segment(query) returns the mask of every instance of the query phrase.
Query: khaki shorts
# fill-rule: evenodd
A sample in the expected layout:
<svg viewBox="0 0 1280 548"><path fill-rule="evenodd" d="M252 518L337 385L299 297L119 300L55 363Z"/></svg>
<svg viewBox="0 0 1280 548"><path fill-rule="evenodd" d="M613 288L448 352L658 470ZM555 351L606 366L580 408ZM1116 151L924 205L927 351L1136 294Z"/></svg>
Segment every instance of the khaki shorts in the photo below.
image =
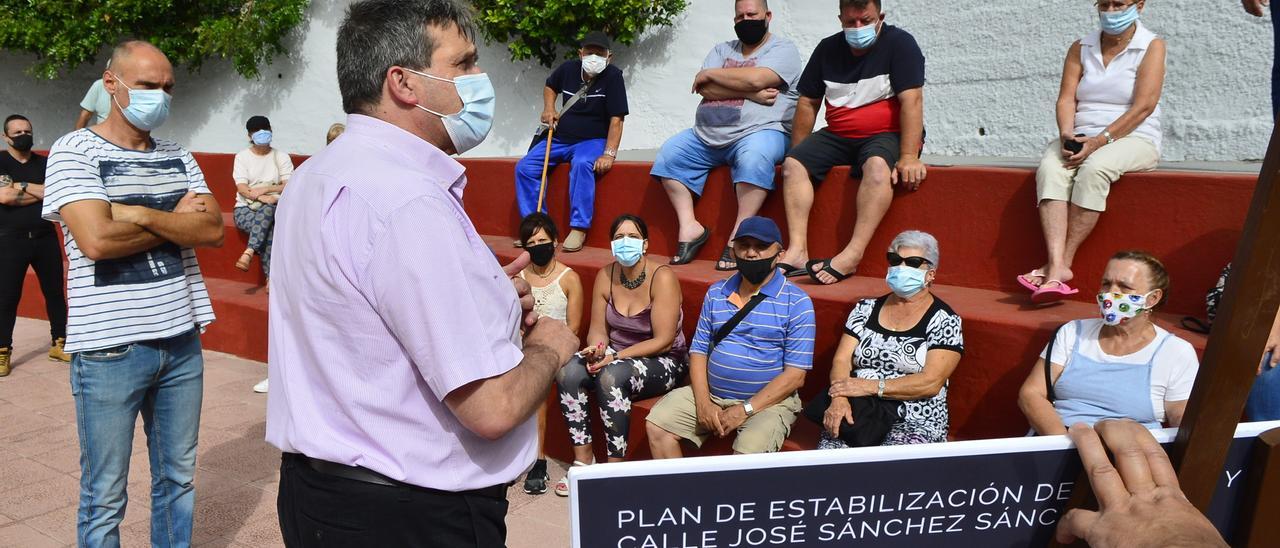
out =
<svg viewBox="0 0 1280 548"><path fill-rule="evenodd" d="M1065 167L1059 139L1055 139L1047 146L1036 174L1037 186L1037 204L1045 200L1069 201L1082 208L1094 211L1104 211L1111 185L1125 173L1129 172L1154 170L1158 162L1159 154L1154 144L1145 137L1129 135L1099 149L1089 156L1079 167L1072 169Z"/></svg>
<svg viewBox="0 0 1280 548"><path fill-rule="evenodd" d="M780 449L792 426L802 405L798 394L793 394L777 404L759 410L739 427L733 446L735 453L749 454L775 452ZM694 395L691 386L684 386L671 391L652 409L646 420L672 434L692 442L699 448L713 434L705 430L698 424ZM723 409L740 404L743 400L718 398L712 394L711 401Z"/></svg>

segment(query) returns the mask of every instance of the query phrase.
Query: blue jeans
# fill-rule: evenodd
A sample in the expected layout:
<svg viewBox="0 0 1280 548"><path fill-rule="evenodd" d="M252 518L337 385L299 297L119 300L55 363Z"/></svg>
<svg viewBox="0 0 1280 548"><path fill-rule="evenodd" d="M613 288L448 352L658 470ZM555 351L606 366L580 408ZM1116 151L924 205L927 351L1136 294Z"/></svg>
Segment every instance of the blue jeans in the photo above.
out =
<svg viewBox="0 0 1280 548"><path fill-rule="evenodd" d="M1271 367L1269 363L1271 355L1268 353L1264 358L1267 363L1263 365L1263 371L1255 380L1247 401L1245 412L1248 421L1263 421L1280 420L1280 367Z"/></svg>
<svg viewBox="0 0 1280 548"><path fill-rule="evenodd" d="M78 545L99 548L120 546L118 527L124 516L128 498L126 490L135 422L140 411L146 432L152 482L151 497L151 545L165 547L190 545L195 494L193 484L198 428L202 398L203 361L198 330L194 329L184 335L74 354L70 370L80 444L81 484L77 526Z"/></svg>
<svg viewBox="0 0 1280 548"><path fill-rule="evenodd" d="M596 185L595 162L604 153L605 139L592 139L572 144L556 141L552 138L548 174L556 165L566 162L570 163L569 185L570 203L570 228L586 230L591 226L593 216ZM546 143L545 139L534 144L526 156L517 163L515 170L516 188L521 218L537 211L543 161L546 154ZM546 211L545 196L542 210Z"/></svg>

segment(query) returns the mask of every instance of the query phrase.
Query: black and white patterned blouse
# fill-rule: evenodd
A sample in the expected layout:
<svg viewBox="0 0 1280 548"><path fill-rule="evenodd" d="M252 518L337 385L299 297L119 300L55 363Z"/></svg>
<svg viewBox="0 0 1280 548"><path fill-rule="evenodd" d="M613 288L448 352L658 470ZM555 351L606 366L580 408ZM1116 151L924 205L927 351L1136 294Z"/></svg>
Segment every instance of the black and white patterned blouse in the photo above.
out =
<svg viewBox="0 0 1280 548"><path fill-rule="evenodd" d="M859 378L876 380L898 378L923 371L927 353L934 349L944 349L964 354L961 318L944 302L936 297L918 324L906 331L893 331L882 326L878 320L881 309L887 299L887 295L877 299L864 299L855 305L845 324L845 332L858 340L853 357L854 375ZM883 445L897 445L942 442L946 442L949 426L949 413L947 403L948 383L944 383L938 394L931 398L904 402L904 420L895 425L886 437Z"/></svg>

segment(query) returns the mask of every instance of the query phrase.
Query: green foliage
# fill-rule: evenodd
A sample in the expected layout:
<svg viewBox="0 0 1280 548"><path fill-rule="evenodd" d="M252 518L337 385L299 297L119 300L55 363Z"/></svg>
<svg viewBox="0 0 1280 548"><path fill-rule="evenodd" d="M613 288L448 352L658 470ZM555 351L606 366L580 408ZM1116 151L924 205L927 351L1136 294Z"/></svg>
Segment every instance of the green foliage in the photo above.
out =
<svg viewBox="0 0 1280 548"><path fill-rule="evenodd" d="M670 25L674 19L688 4L687 0L476 0L472 3L476 8L480 30L490 42L506 43L513 60L535 59L549 68L561 57L565 49L576 50L580 39L590 31L600 30L613 37L615 43L630 45L647 29L655 26Z"/></svg>
<svg viewBox="0 0 1280 548"><path fill-rule="evenodd" d="M174 64L196 69L208 58L230 59L238 73L247 78L259 77L259 67L275 56L286 53L281 40L302 21L309 0L0 0L0 49L35 53L38 59L27 71L34 76L49 79L57 78L63 71L94 60L102 50L125 38L146 39L163 50Z"/></svg>

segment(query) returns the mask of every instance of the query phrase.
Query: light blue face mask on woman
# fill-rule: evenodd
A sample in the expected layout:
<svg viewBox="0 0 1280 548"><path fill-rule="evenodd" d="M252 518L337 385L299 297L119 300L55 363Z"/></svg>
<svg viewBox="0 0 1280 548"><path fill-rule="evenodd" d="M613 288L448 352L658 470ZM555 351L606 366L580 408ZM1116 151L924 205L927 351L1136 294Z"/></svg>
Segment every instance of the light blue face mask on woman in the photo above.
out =
<svg viewBox="0 0 1280 548"><path fill-rule="evenodd" d="M843 29L846 41L852 48L859 49L868 49L874 44L878 36L877 31L879 23L868 25L855 28L847 28Z"/></svg>
<svg viewBox="0 0 1280 548"><path fill-rule="evenodd" d="M492 127L496 99L494 89L488 76L484 73L460 76L451 80L405 68L409 72L431 79L453 83L463 104L461 112L448 115L433 111L419 104L418 108L442 118L445 129L452 141L457 154L463 153L480 144L488 135Z"/></svg>
<svg viewBox="0 0 1280 548"><path fill-rule="evenodd" d="M168 118L172 96L162 90L156 89L142 89L136 90L130 87L117 75L111 73L117 82L128 90L130 104L126 107L121 106L113 94L112 99L130 124L142 131L152 131L160 127Z"/></svg>
<svg viewBox="0 0 1280 548"><path fill-rule="evenodd" d="M273 135L271 131L266 129L254 132L251 136L251 140L255 145L264 146L269 145L272 141Z"/></svg>
<svg viewBox="0 0 1280 548"><path fill-rule="evenodd" d="M1122 33L1139 20L1140 15L1136 3L1124 10L1116 12L1109 12L1099 11L1101 31L1109 35L1117 35Z"/></svg>
<svg viewBox="0 0 1280 548"><path fill-rule="evenodd" d="M925 286L926 273L922 270L904 265L890 267L886 276L886 281L893 293L904 299L909 298L919 293Z"/></svg>
<svg viewBox="0 0 1280 548"><path fill-rule="evenodd" d="M613 255L620 264L626 267L631 267L638 263L643 256L644 252L643 245L643 240L632 237L623 237L612 241L611 246Z"/></svg>

